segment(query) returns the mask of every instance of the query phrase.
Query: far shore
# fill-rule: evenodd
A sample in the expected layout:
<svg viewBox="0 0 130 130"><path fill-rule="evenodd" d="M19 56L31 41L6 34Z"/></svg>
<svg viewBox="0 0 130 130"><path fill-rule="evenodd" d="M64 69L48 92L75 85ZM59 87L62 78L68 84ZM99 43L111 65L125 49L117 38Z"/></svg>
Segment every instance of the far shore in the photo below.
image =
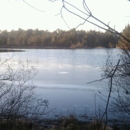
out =
<svg viewBox="0 0 130 130"><path fill-rule="evenodd" d="M107 48L105 47L100 46L96 47L91 48L93 47L76 47L74 48L66 47L52 46L0 46L0 52L5 52L9 51L13 52L18 51L22 51L20 50L13 50L16 49L89 49L102 48Z"/></svg>
<svg viewBox="0 0 130 130"><path fill-rule="evenodd" d="M10 48L0 48L0 53L13 52L24 52L24 50L16 49L12 48L14 49Z"/></svg>

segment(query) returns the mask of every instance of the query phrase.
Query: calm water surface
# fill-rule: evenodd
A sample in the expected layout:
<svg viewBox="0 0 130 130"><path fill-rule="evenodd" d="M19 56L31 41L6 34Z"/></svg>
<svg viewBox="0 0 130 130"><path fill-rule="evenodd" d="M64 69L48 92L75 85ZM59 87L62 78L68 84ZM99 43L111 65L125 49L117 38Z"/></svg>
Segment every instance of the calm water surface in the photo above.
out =
<svg viewBox="0 0 130 130"><path fill-rule="evenodd" d="M36 86L36 94L41 96L43 98L49 100L49 110L55 108L55 110L48 114L47 117L54 117L72 114L76 114L79 118L83 113L91 115L95 113L95 110L99 108L99 106L103 108L105 104L103 102L101 98L99 98L99 91L106 96L108 91L107 82L98 82L90 84L87 84L88 82L102 78L101 77L101 67L104 65L109 54L113 54L112 55L114 61L119 60L117 55L121 51L117 49L60 49L25 49L25 52L7 53L0 53L1 60L4 60L13 55L13 56L9 62L11 67L16 68L22 64L26 66L34 66L38 70L38 74L34 77L33 81ZM95 104L96 101L96 106Z"/></svg>

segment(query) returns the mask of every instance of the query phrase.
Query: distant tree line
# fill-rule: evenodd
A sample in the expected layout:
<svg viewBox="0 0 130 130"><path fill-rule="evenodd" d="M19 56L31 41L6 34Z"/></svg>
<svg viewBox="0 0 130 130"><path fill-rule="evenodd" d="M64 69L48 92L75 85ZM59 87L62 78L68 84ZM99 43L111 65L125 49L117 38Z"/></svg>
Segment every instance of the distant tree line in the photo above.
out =
<svg viewBox="0 0 130 130"><path fill-rule="evenodd" d="M33 47L37 46L42 47L47 47L72 48L87 48L102 47L111 48L116 47L118 39L116 38L110 33L106 31L107 32L102 32L90 30L91 31L78 30L72 29L68 31L65 31L58 29L52 32L49 32L47 29L46 31L42 30L34 29L36 30L29 29L27 30L19 29L17 30L13 30L9 32L7 30L1 31L0 32L0 47L22 47Z"/></svg>

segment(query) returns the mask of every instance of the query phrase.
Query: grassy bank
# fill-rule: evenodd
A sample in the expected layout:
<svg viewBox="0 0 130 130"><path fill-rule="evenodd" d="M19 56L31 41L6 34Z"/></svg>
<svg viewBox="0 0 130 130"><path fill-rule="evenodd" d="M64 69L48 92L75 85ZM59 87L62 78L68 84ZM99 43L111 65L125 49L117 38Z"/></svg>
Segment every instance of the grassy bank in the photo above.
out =
<svg viewBox="0 0 130 130"><path fill-rule="evenodd" d="M104 125L99 123L99 122L94 121L90 123L88 122L83 122L79 121L72 116L68 117L70 118L62 118L55 120L45 120L39 123L39 124L34 122L32 123L31 121L17 120L6 121L6 120L0 122L0 130L98 130L98 127L101 130L102 130ZM110 129L112 128L107 126L105 130L112 130Z"/></svg>
<svg viewBox="0 0 130 130"><path fill-rule="evenodd" d="M123 125L114 124L110 126L111 125L107 125L105 128L105 124L100 122L99 120L94 120L90 122L91 121L80 121L76 119L73 115L68 116L70 117L62 117L58 119L54 120L49 119L48 121L47 119L36 123L37 122L31 122L31 120L25 120L21 119L17 120L0 120L0 130L130 130L130 125L128 126L121 124Z"/></svg>

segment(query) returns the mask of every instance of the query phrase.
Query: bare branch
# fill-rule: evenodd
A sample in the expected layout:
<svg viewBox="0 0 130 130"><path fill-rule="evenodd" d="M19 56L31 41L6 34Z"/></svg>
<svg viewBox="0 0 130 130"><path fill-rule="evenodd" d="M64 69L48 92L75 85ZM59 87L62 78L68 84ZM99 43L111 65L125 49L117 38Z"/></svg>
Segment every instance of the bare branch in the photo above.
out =
<svg viewBox="0 0 130 130"><path fill-rule="evenodd" d="M66 1L63 2L69 5L80 12L84 14L89 16L90 15L86 13L81 10L75 6L71 4ZM66 7L65 5L64 7Z"/></svg>
<svg viewBox="0 0 130 130"><path fill-rule="evenodd" d="M75 29L77 29L79 26L84 25L87 20L88 18L89 20L89 16L87 19L82 22L84 23L80 23Z"/></svg>
<svg viewBox="0 0 130 130"><path fill-rule="evenodd" d="M23 0L23 2L32 8L40 12L46 12L42 10L40 10L37 8L28 3L26 0Z"/></svg>
<svg viewBox="0 0 130 130"><path fill-rule="evenodd" d="M87 5L85 0L83 0L83 3L82 1L84 9L90 14L91 17L92 13Z"/></svg>
<svg viewBox="0 0 130 130"><path fill-rule="evenodd" d="M118 68L118 66L120 62L120 60L118 60L118 62L116 66L117 67L112 68L111 73L110 71L110 75L107 76L110 78L110 84L108 97L105 110L102 116L101 121L102 122L105 115L106 115L106 123L104 127L104 130L106 129L106 126L108 122L108 109L109 103L111 96L112 89L113 85L113 79L114 75L116 72Z"/></svg>

